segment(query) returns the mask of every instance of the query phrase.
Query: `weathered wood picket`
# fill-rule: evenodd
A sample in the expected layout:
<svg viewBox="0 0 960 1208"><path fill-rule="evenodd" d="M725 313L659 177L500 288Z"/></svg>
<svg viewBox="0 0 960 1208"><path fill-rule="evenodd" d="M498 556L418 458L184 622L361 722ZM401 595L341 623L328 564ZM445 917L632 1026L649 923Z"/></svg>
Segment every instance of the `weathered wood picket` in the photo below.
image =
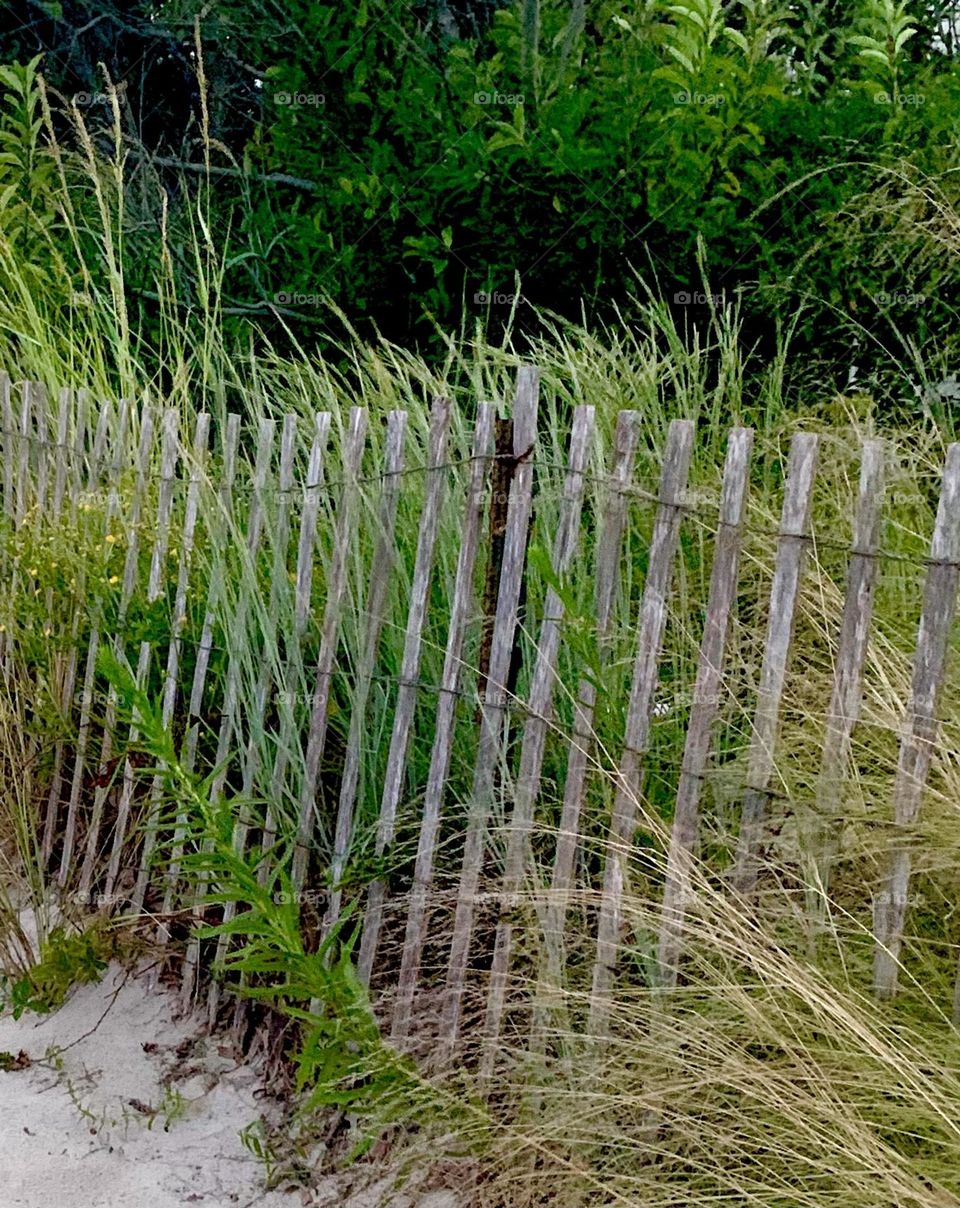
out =
<svg viewBox="0 0 960 1208"><path fill-rule="evenodd" d="M314 935L325 935L349 906L357 911L357 966L396 1045L416 1045L418 1002L431 1004L433 1060L449 1061L469 1033L481 1039L480 1071L489 1076L512 1039L542 1050L565 982L568 926L576 910L583 1008L575 1024L588 1037L610 1030L630 928L624 912L633 892L652 895L659 915L650 985L668 991L683 975L705 802L724 701L751 514L754 432L732 428L712 511L688 485L697 462L694 423L673 420L661 456L645 454L643 487L636 480L640 415L599 416L589 404L572 409L565 462L554 466L538 451L539 374L521 366L509 431L490 402L472 407L472 423L448 398L436 398L427 419L390 411L382 435L363 408L300 417L262 418L253 434L238 415L182 417L125 401L97 407L85 393L0 380L2 524L10 537L99 516L104 564L88 561L71 590L90 607L60 618L53 586L41 597L45 633L61 632L49 683L62 724L51 747L38 841L61 894L79 904L155 914L157 943L182 956L182 995L195 1002L213 956L186 925L206 915L205 895L182 884L190 821L181 802L166 810L161 776L141 777L136 761L137 729L98 670L101 647L128 661L175 739L183 768L211 774L214 799L236 801L233 841L238 854L286 864ZM720 878L731 901L751 910L770 862L765 830L780 806L785 699L809 564L817 549L818 434L796 433L786 459L780 519L760 610L765 635L746 722L739 827ZM906 932L916 824L936 751L960 577L960 443L948 447L925 575L910 693L891 790L886 879L873 904L875 994L895 994ZM799 828L809 916L821 920L841 846L842 796L864 695L882 548L883 491L890 453L880 440L863 442L823 745L811 806ZM673 775L671 821L661 825L646 808L666 650L676 627L675 585L688 526L696 525L705 555L703 630L689 636L687 714ZM3 666L19 666L15 600L39 577L12 540L4 546ZM642 534L641 573L623 574L627 533ZM483 536L494 480L505 490L490 537ZM122 574L105 576L113 545L125 550ZM210 981L205 1006L215 1021L222 991ZM477 590L481 570L498 586L492 601ZM611 714L621 729L610 750Z"/></svg>

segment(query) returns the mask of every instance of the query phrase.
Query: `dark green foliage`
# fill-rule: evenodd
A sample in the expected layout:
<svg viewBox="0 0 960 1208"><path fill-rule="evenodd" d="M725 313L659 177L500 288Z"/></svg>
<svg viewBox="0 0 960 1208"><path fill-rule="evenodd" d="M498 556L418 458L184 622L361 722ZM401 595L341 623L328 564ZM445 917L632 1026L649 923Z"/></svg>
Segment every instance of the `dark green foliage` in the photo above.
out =
<svg viewBox="0 0 960 1208"><path fill-rule="evenodd" d="M863 222L860 202L904 156L922 173L940 175L954 167L957 91L952 39L938 7L870 0L856 5L699 0L674 5L570 2L396 6L381 0L343 6L300 0L273 8L238 0L200 7L192 0L178 0L163 7L170 62L194 62L192 23L198 18L207 90L207 127L216 175L210 220L230 247L222 295L238 334L254 319L275 339L285 324L300 339L323 339L332 319L322 301L329 296L353 323L371 319L386 335L406 341L465 323L538 330L533 307L603 317L637 290L658 291L689 325L703 322L711 305L744 292L745 339L772 346L778 324L807 308L794 339L845 371L853 325L870 341L925 344L955 315L955 273L919 272L876 222ZM176 165L202 166L204 129L195 88L191 109L166 123L177 135L177 156L158 172L174 228L194 220L187 202L203 174ZM141 320L154 323L157 226L142 212L126 245L127 275ZM56 83L88 76L89 69L50 53L42 65ZM189 258L178 266L183 304L196 302ZM145 151L160 145L143 127L143 101L132 117ZM82 114L93 127L113 120L105 103ZM126 20L124 36L143 38L145 15ZM875 299L920 294L924 304L878 304ZM59 13L56 42L81 15ZM111 78L136 71L117 60ZM141 190L136 207L156 205Z"/></svg>

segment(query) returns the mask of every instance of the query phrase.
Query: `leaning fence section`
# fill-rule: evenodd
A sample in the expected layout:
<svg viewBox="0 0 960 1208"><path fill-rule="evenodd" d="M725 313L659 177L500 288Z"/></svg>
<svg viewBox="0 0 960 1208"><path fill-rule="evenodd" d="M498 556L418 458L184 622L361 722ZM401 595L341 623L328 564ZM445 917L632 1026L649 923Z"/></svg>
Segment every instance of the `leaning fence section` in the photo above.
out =
<svg viewBox="0 0 960 1208"><path fill-rule="evenodd" d="M848 535L817 529L819 434L797 432L783 458L779 503L755 548L752 491L759 474L752 430L732 428L709 503L689 483L698 458L695 425L678 418L651 456L634 412L604 417L585 404L568 415L562 465L541 454L538 372L522 366L511 407L435 399L428 414L348 412L262 417L192 415L0 378L5 583L0 651L3 675L36 675L36 716L43 714L45 793L36 821L41 856L60 893L75 903L156 916L156 941L178 962L183 998L219 1018L223 989L206 971L229 951L228 935L209 948L191 924L211 917L203 886L186 884L182 865L194 832L184 804L165 801L161 773L142 769L137 727L102 674L104 649L129 666L138 686L154 699L185 773L207 776L212 802L230 802L235 850L258 864L263 885L278 863L288 869L305 930L320 938L349 913L358 967L394 1044L414 1047L421 1017L430 1015L432 1058L449 1061L470 1032L486 1076L510 1048L543 1049L554 1023L602 1038L625 980L668 991L683 979L686 947L697 940L690 913L705 892L760 912L767 878L790 862L804 890L808 931L823 928L843 832L843 801L862 713L880 571L888 448L875 438L862 443ZM896 994L908 922L918 820L937 750L960 576L960 444L945 456L936 517L919 569L924 581L895 775L890 779L886 866L873 909L873 989L880 998ZM792 669L812 657L832 664L812 803L794 803L780 759L798 719L786 701ZM809 571L823 542L846 546L838 612L807 625ZM735 818L727 848L719 851L712 777L733 767ZM637 893L655 904L656 925L639 975L631 907ZM741 725L737 760L720 747L732 696ZM732 668L745 641L753 644L755 672L738 680ZM769 842L792 814L794 849ZM672 711L669 751L657 729ZM579 986L572 1017L562 991Z"/></svg>

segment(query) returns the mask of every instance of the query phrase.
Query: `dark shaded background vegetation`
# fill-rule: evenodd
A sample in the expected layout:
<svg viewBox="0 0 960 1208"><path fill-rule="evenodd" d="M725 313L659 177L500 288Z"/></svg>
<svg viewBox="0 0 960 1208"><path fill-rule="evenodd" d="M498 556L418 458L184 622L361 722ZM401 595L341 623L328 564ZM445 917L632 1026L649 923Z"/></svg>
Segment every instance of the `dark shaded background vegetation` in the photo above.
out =
<svg viewBox="0 0 960 1208"><path fill-rule="evenodd" d="M912 240L917 229L942 221L930 192L954 189L960 114L953 4L685 0L679 4L568 0L431 0L410 4L371 0L348 4L238 0L77 4L14 0L5 9L0 62L25 62L38 55L46 81L95 128L110 126L107 81L119 84L134 222L126 246L126 281L149 326L162 192L175 228L211 154L217 229L228 254L221 300L230 323L282 339L285 327L309 343L338 332L319 297L330 297L360 330L423 346L462 324L535 332L540 308L589 322L630 315L631 297L658 296L692 331L714 305L741 298L746 344L771 356L783 326L795 325L794 348L843 385L855 337L859 362L935 344L949 366L957 297L956 258L923 257ZM188 255L178 273L186 304L195 285Z"/></svg>

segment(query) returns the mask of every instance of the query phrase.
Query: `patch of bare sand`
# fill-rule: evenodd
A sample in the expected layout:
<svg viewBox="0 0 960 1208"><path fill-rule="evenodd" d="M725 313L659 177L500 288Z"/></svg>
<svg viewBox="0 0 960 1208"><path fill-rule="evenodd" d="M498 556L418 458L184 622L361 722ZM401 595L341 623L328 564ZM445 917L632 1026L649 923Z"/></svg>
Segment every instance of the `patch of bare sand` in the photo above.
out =
<svg viewBox="0 0 960 1208"><path fill-rule="evenodd" d="M0 1052L27 1055L22 1067L0 1072L0 1208L180 1208L185 1204L270 1208L333 1204L360 1208L456 1208L453 1196L434 1192L424 1199L396 1194L389 1176L360 1191L348 1191L348 1184L334 1176L309 1189L266 1191L263 1166L241 1144L240 1131L271 1109L258 1094L259 1074L223 1054L216 1038L205 1037L196 1021L177 1018L174 998L114 964L99 985L77 987L59 1010L45 1017L0 1018Z"/></svg>

